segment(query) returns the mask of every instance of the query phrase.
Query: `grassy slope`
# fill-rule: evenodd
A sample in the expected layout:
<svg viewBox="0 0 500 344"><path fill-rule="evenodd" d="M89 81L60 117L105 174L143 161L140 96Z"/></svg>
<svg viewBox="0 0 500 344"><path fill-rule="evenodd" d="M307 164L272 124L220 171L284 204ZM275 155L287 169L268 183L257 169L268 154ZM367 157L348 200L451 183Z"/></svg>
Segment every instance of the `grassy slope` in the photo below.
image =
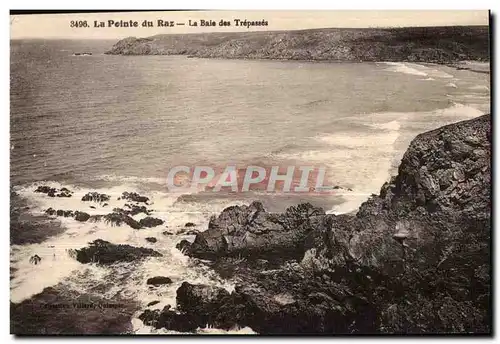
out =
<svg viewBox="0 0 500 344"><path fill-rule="evenodd" d="M221 33L188 34L180 35L158 35L146 38L129 37L118 42L106 53L128 55L185 55L199 57L216 58L278 59L332 61L406 61L446 63L463 60L489 61L489 28L485 26L458 27L447 27L395 28L387 29L322 29L290 31Z"/></svg>

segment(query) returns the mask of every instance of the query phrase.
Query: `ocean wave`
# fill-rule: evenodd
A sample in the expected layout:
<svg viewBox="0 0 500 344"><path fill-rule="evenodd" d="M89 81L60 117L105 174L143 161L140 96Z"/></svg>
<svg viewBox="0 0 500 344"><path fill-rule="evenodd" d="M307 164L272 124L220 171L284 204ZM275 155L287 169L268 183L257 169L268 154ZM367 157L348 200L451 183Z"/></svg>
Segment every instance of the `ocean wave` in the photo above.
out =
<svg viewBox="0 0 500 344"><path fill-rule="evenodd" d="M166 185L167 179L168 178L148 177L127 176L113 175L100 175L92 178L95 180L106 181L116 182L131 183L139 184L141 183L146 184L148 183L153 184Z"/></svg>
<svg viewBox="0 0 500 344"><path fill-rule="evenodd" d="M404 63L396 62L383 62L386 64L390 66L390 67L386 69L388 71L401 73L406 74L421 76L427 76L427 73L423 72L411 67Z"/></svg>
<svg viewBox="0 0 500 344"><path fill-rule="evenodd" d="M475 85L468 88L471 90L481 90L488 91L490 90L488 86L484 85Z"/></svg>

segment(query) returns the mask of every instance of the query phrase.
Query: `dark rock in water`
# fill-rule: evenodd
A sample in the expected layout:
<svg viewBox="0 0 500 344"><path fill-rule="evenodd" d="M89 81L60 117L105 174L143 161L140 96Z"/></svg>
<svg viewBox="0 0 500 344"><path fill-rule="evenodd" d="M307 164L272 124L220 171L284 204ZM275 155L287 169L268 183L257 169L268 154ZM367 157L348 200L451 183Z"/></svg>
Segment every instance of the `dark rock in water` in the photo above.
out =
<svg viewBox="0 0 500 344"><path fill-rule="evenodd" d="M75 218L75 220L83 222L86 222L90 217L90 215L88 213L77 211L74 212Z"/></svg>
<svg viewBox="0 0 500 344"><path fill-rule="evenodd" d="M121 198L136 202L142 203L146 203L146 205L149 201L149 198L144 196L142 196L134 192L128 193L130 192L123 192Z"/></svg>
<svg viewBox="0 0 500 344"><path fill-rule="evenodd" d="M307 234L320 224L325 213L321 208L316 208L309 204L302 204L288 208L285 214L272 214L265 211L261 202L254 202L249 206L234 206L226 208L218 217L211 217L208 230L197 234L194 242L187 250L188 255L204 259L215 259L220 256L229 256L234 255L268 259L275 257L291 256L298 257L303 255L302 244Z"/></svg>
<svg viewBox="0 0 500 344"><path fill-rule="evenodd" d="M126 215L122 213L113 212L108 214L103 217L104 222L113 226L113 225L118 226L122 225L124 223L128 225L132 228L135 229L139 229L142 227L141 224L129 216Z"/></svg>
<svg viewBox="0 0 500 344"><path fill-rule="evenodd" d="M96 209L96 207L94 206L90 206L91 209Z"/></svg>
<svg viewBox="0 0 500 344"><path fill-rule="evenodd" d="M379 195L372 196L360 206L356 215L327 215L307 204L292 207L282 214L268 214L257 201L247 207L228 207L216 218L211 218L208 230L197 235L193 245L184 239L176 247L195 257L212 259L216 265L222 259L232 258L235 272L241 282L232 294L205 286L182 285L177 294L178 314L169 311L150 314L143 319L155 319L155 327L191 329L209 324L226 330L234 325L247 326L262 334L325 333L355 334L388 333L491 333L491 266L490 262L491 204L491 128L489 115L474 119L450 125L419 135L412 141L401 162L397 176L383 186ZM272 251L285 258L292 247L299 253L300 264L288 262L273 270L264 270L276 263ZM256 264L255 259L266 259L268 263Z"/></svg>
<svg viewBox="0 0 500 344"><path fill-rule="evenodd" d="M149 307L157 304L161 302L159 301L155 300L157 301L153 301L147 304L147 307Z"/></svg>
<svg viewBox="0 0 500 344"><path fill-rule="evenodd" d="M60 193L55 196L60 197L72 197L72 193L68 190L64 188L62 188ZM65 191L62 190L65 189Z"/></svg>
<svg viewBox="0 0 500 344"><path fill-rule="evenodd" d="M191 246L191 242L187 240L184 239L176 245L176 248L180 251L184 253L188 250L189 250Z"/></svg>
<svg viewBox="0 0 500 344"><path fill-rule="evenodd" d="M185 232L183 232L180 234L187 235L196 235L200 232L196 230L189 230Z"/></svg>
<svg viewBox="0 0 500 344"><path fill-rule="evenodd" d="M177 309L182 312L203 315L208 315L212 313L214 308L216 307L224 301L230 296L229 292L223 288L206 285L194 285L184 281L181 286L177 290L176 303L177 301Z"/></svg>
<svg viewBox="0 0 500 344"><path fill-rule="evenodd" d="M48 186L40 186L33 192L42 193L48 194L46 193L48 193L52 190L56 191L55 190L55 189Z"/></svg>
<svg viewBox="0 0 500 344"><path fill-rule="evenodd" d="M165 231L161 233L164 235L173 235L173 233L168 231Z"/></svg>
<svg viewBox="0 0 500 344"><path fill-rule="evenodd" d="M56 214L56 210L50 207L51 208L49 208L44 212L49 215L54 215Z"/></svg>
<svg viewBox="0 0 500 344"><path fill-rule="evenodd" d="M142 219L139 222L142 227L147 227L149 228L158 226L163 224L164 222L163 220L156 218L150 217L146 217Z"/></svg>
<svg viewBox="0 0 500 344"><path fill-rule="evenodd" d="M148 248L136 247L128 245L116 245L106 241L99 239L89 243L88 247L76 250L72 253L79 262L84 263L92 263L94 262L100 264L112 264L116 262L129 262L148 257L161 257L162 255L158 252Z"/></svg>
<svg viewBox="0 0 500 344"><path fill-rule="evenodd" d="M41 263L42 258L40 257L36 254L31 257L30 256L29 262L32 264L36 265L40 263Z"/></svg>
<svg viewBox="0 0 500 344"><path fill-rule="evenodd" d="M150 278L149 278L146 283L148 285L152 285L157 286L167 284L171 284L172 282L172 280L170 278L162 276L158 276Z"/></svg>
<svg viewBox="0 0 500 344"><path fill-rule="evenodd" d="M57 188L52 188L48 186L39 186L35 191L35 192L40 193L44 193L46 194L50 197L72 197L72 191L71 191L64 187L59 190L55 189ZM59 191L61 193L56 193Z"/></svg>
<svg viewBox="0 0 500 344"><path fill-rule="evenodd" d="M185 227L194 227L197 225L195 223L191 222L187 222L185 225Z"/></svg>
<svg viewBox="0 0 500 344"><path fill-rule="evenodd" d="M73 211L69 210L60 210L62 209L57 210L57 211L52 208L50 208L46 210L46 213L50 215L54 215L66 217L72 217L74 216Z"/></svg>
<svg viewBox="0 0 500 344"><path fill-rule="evenodd" d="M97 192L90 192L83 196L81 200L84 201L91 201L101 203L106 202L110 200L110 196L105 194L101 194Z"/></svg>
<svg viewBox="0 0 500 344"><path fill-rule="evenodd" d="M108 203L105 203L101 206L104 207L108 206Z"/></svg>
<svg viewBox="0 0 500 344"><path fill-rule="evenodd" d="M147 309L138 318L143 321L144 324L148 326L152 326L156 328L165 328L176 331L181 332L194 332L198 328L203 327L207 324L203 324L201 317L189 315L179 314L175 312L168 309L165 309L161 311L157 310L152 311Z"/></svg>
<svg viewBox="0 0 500 344"><path fill-rule="evenodd" d="M170 306L166 306L162 311L156 310L145 310L139 317L146 325L158 328L165 328L176 331L185 332L193 332L198 328L204 327L208 324L213 325L218 325L217 317L213 315L226 299L230 297L230 293L221 288L213 287L206 285L192 285L185 281L177 292L177 303L180 314L170 310ZM220 326L230 328L237 324L231 319L228 321L231 326Z"/></svg>
<svg viewBox="0 0 500 344"><path fill-rule="evenodd" d="M154 237L149 237L145 238L145 240L151 243L156 243L157 241L158 240Z"/></svg>
<svg viewBox="0 0 500 344"><path fill-rule="evenodd" d="M136 215L140 213L143 213L147 215L149 215L152 213L145 207L147 206L140 206L132 204L127 204L129 203L125 204L125 207L129 208L131 210L122 210L128 215L132 215L132 216Z"/></svg>

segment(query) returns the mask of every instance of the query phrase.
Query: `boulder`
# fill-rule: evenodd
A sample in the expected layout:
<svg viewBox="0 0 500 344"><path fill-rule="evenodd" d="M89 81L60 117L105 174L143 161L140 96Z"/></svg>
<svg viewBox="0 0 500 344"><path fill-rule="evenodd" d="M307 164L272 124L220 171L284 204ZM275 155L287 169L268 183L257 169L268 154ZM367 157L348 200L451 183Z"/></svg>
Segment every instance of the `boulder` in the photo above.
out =
<svg viewBox="0 0 500 344"><path fill-rule="evenodd" d="M170 330L186 333L187 332L194 332L196 329L204 327L207 323L203 323L204 319L200 316L183 314L179 314L167 308L161 311L157 310L153 310L146 309L139 317L145 325L154 327L158 329L161 328L166 328Z"/></svg>
<svg viewBox="0 0 500 344"><path fill-rule="evenodd" d="M52 190L56 190L48 186L40 186L33 192L40 193L44 193L46 194Z"/></svg>
<svg viewBox="0 0 500 344"><path fill-rule="evenodd" d="M143 259L147 257L161 257L162 255L156 251L148 248L136 247L128 245L116 245L106 241L99 239L89 243L88 247L72 251L69 253L82 263L95 263L105 265L112 264L118 262L130 262L136 260Z"/></svg>
<svg viewBox="0 0 500 344"><path fill-rule="evenodd" d="M124 223L134 229L139 229L142 227L140 223L135 220L131 217L124 214L122 213L115 212L107 214L103 218L104 222L112 226L120 226Z"/></svg>
<svg viewBox="0 0 500 344"><path fill-rule="evenodd" d="M172 326L192 328L197 324L210 324L218 328L228 329L235 325L247 326L262 334L325 333L348 334L405 333L491 333L491 246L491 128L489 115L443 127L417 136L411 143L400 164L397 175L384 185L378 195L373 195L362 204L355 215L329 215L307 204L289 208L283 214L268 214L257 201L248 206L226 208L219 216L211 218L208 230L197 234L193 244L184 239L176 247L191 256L212 260L217 267L221 259L233 258L233 273L241 282L231 294L209 286L194 286L186 282L178 289L177 302L180 314L165 313L156 326ZM274 269L267 270L276 263L276 254L286 259ZM291 263L292 247L301 263ZM255 264L256 259L266 259L266 264Z"/></svg>
<svg viewBox="0 0 500 344"><path fill-rule="evenodd" d="M149 228L158 226L163 224L164 222L163 220L156 218L150 217L141 218L139 222L142 227L147 227Z"/></svg>
<svg viewBox="0 0 500 344"><path fill-rule="evenodd" d="M122 199L126 199L134 202L145 203L147 204L149 202L149 198L145 196L142 196L134 192L123 192L121 197Z"/></svg>
<svg viewBox="0 0 500 344"><path fill-rule="evenodd" d="M151 243L156 243L157 241L158 240L154 237L147 237L145 240Z"/></svg>
<svg viewBox="0 0 500 344"><path fill-rule="evenodd" d="M143 213L147 215L149 215L152 213L145 207L147 206L140 206L128 203L124 206L128 208L128 210L122 210L128 215L132 215L132 216L136 215L140 213Z"/></svg>
<svg viewBox="0 0 500 344"><path fill-rule="evenodd" d="M110 196L105 194L101 194L97 192L90 192L83 196L81 200L84 201L90 201L100 203L107 202L110 200Z"/></svg>
<svg viewBox="0 0 500 344"><path fill-rule="evenodd" d="M64 187L59 190L58 189L43 185L44 186L39 186L34 192L47 194L50 197L72 197L72 191Z"/></svg>
<svg viewBox="0 0 500 344"><path fill-rule="evenodd" d="M177 308L180 312L202 315L208 315L212 314L214 309L215 309L230 296L229 292L223 288L200 284L194 285L184 281L181 286L177 290L177 295L176 300L177 304Z"/></svg>
<svg viewBox="0 0 500 344"><path fill-rule="evenodd" d="M54 215L56 214L56 210L50 207L51 208L49 208L44 212L49 215Z"/></svg>
<svg viewBox="0 0 500 344"><path fill-rule="evenodd" d="M158 286L172 283L172 280L168 277L161 276L157 276L155 277L149 278L146 283L148 285Z"/></svg>
<svg viewBox="0 0 500 344"><path fill-rule="evenodd" d="M75 220L82 222L86 222L90 217L90 215L88 213L77 211L74 212Z"/></svg>
<svg viewBox="0 0 500 344"><path fill-rule="evenodd" d="M184 253L188 251L189 250L191 246L191 242L187 240L184 239L176 245L176 248L180 251Z"/></svg>
<svg viewBox="0 0 500 344"><path fill-rule="evenodd" d="M285 256L296 257L301 257L304 252L302 246L305 236L316 227L321 220L324 211L320 208L316 208L309 204L303 204L291 207L283 214L273 214L266 212L261 202L254 202L247 206L232 206L224 209L218 217L212 217L209 223L208 230L197 234L194 242L187 248L186 253L191 256L204 259L215 259L222 256L240 256L267 259L280 259Z"/></svg>

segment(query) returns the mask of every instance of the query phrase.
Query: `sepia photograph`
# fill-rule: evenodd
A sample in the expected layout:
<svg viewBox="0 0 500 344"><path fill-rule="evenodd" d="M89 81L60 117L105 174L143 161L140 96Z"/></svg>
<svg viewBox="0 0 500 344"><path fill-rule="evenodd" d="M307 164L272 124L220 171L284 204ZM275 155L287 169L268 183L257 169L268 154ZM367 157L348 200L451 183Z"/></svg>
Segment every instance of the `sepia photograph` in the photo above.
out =
<svg viewBox="0 0 500 344"><path fill-rule="evenodd" d="M491 78L492 14L485 10L320 10L20 11L10 11L10 334L17 336L90 335L320 335L324 336L397 335L492 335L492 174Z"/></svg>

